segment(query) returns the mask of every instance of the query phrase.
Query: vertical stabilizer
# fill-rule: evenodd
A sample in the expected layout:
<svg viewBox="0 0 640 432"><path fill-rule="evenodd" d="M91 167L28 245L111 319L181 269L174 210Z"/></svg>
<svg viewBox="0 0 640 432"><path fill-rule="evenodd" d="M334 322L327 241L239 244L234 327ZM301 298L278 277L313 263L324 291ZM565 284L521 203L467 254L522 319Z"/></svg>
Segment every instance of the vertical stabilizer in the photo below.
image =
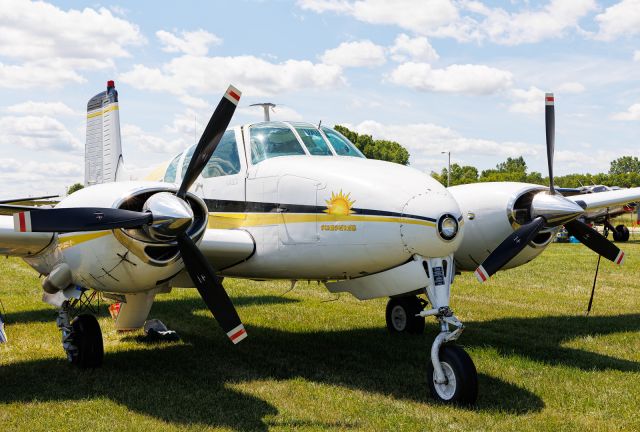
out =
<svg viewBox="0 0 640 432"><path fill-rule="evenodd" d="M87 107L87 131L85 147L85 186L117 181L119 175L122 176L123 166L118 101L118 94L115 88L114 81L108 81L107 90L98 94L89 100Z"/></svg>

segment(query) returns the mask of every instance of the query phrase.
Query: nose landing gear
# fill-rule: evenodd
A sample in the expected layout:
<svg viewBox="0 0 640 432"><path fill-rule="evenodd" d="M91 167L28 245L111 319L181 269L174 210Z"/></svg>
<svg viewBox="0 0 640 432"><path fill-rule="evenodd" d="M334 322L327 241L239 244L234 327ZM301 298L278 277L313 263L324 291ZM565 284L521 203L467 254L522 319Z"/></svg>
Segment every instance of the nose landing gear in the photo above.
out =
<svg viewBox="0 0 640 432"><path fill-rule="evenodd" d="M399 297L391 298L387 305L386 315L387 327L391 333L420 333L424 332L425 317L434 316L440 325L440 332L435 338L431 347L431 359L427 368L428 385L433 398L442 403L469 405L476 402L478 391L477 371L471 358L463 349L452 343L462 335L464 326L449 307L451 285L453 281L455 271L452 257L427 259L414 255L415 260L422 261L426 273L425 284L425 291L432 309L425 309L427 302L415 296ZM449 326L455 327L452 331Z"/></svg>

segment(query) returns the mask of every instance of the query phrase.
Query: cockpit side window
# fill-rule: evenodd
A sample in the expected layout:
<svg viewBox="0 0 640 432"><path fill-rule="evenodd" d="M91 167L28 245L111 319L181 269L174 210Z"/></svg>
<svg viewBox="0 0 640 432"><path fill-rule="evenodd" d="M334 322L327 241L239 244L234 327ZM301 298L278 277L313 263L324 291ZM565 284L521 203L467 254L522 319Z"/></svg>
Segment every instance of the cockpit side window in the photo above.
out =
<svg viewBox="0 0 640 432"><path fill-rule="evenodd" d="M250 131L251 161L255 164L265 159L281 156L296 155L305 155L305 151L301 146L293 132L289 127L284 124L265 123L251 126Z"/></svg>
<svg viewBox="0 0 640 432"><path fill-rule="evenodd" d="M224 133L222 138L202 172L202 176L205 178L209 178L236 174L240 172L240 163L234 130L229 130Z"/></svg>
<svg viewBox="0 0 640 432"><path fill-rule="evenodd" d="M179 160L182 155L182 153L180 153L171 161L166 170L163 180L165 182L174 183L176 179L176 173Z"/></svg>
<svg viewBox="0 0 640 432"><path fill-rule="evenodd" d="M349 156L365 158L365 156L345 137L341 134L334 130L326 127L322 127L323 132L331 144L337 154L341 156Z"/></svg>
<svg viewBox="0 0 640 432"><path fill-rule="evenodd" d="M182 165L181 176L183 178L185 174L196 147L196 145L194 145L187 149L184 160Z"/></svg>
<svg viewBox="0 0 640 432"><path fill-rule="evenodd" d="M312 155L317 155L328 156L332 155L331 151L328 146L321 134L316 128L304 127L297 126L295 129L309 152Z"/></svg>

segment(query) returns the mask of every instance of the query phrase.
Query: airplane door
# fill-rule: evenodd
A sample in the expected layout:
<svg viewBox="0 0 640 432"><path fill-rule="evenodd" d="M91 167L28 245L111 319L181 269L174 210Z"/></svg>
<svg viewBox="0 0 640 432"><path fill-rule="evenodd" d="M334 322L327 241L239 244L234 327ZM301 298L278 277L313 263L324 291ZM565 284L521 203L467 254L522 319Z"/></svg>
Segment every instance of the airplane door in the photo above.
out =
<svg viewBox="0 0 640 432"><path fill-rule="evenodd" d="M217 147L196 183L195 193L205 200L210 213L244 213L245 195L246 163L240 128L226 131ZM210 223L221 219L217 217L210 217ZM225 225L219 228L227 228Z"/></svg>
<svg viewBox="0 0 640 432"><path fill-rule="evenodd" d="M280 241L284 244L289 244L312 243L319 240L317 225L317 194L319 183L318 181L293 175L284 175L278 179L278 210L283 218L284 224L280 225L279 233Z"/></svg>

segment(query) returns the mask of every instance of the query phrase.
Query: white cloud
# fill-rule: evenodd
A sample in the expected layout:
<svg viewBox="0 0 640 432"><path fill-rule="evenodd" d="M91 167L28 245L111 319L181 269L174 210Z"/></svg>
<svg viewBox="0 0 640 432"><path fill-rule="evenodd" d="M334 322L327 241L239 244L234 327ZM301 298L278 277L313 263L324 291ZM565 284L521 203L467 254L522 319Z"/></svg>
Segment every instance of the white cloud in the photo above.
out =
<svg viewBox="0 0 640 432"><path fill-rule="evenodd" d="M114 58L129 56L128 46L141 44L145 41L137 26L121 18L115 17L107 8L77 10L71 9L66 11L48 3L17 0L4 0L0 12L0 55L16 62L12 64L5 62L0 64L0 86L14 88L52 86L85 81L78 71L85 69L92 69L112 67Z"/></svg>
<svg viewBox="0 0 640 432"><path fill-rule="evenodd" d="M492 41L500 44L511 45L516 45L524 43L535 43L545 39L562 37L565 30L569 28L577 28L579 20L590 12L596 9L596 4L594 0L552 0L540 10L525 10L514 13L510 13L500 8L491 9L478 2L470 2L466 5L471 11L486 16L479 24L479 29Z"/></svg>
<svg viewBox="0 0 640 432"><path fill-rule="evenodd" d="M156 35L163 44L162 50L171 53L180 52L186 54L198 56L203 56L207 54L210 46L215 45L221 45L222 39L211 33L199 28L199 30L188 32L185 31L181 32L181 37L173 33L162 30L156 32Z"/></svg>
<svg viewBox="0 0 640 432"><path fill-rule="evenodd" d="M603 13L599 14L595 18L599 25L599 30L595 37L600 40L610 41L622 36L629 36L640 33L640 0L623 0L618 3L605 9Z"/></svg>
<svg viewBox="0 0 640 432"><path fill-rule="evenodd" d="M60 116L58 115L69 116L79 114L62 102L42 102L29 101L13 105L7 107L5 111L15 114L41 115Z"/></svg>
<svg viewBox="0 0 640 432"><path fill-rule="evenodd" d="M418 37L412 38L405 34L401 34L396 37L393 45L390 49L391 58L395 61L400 62L408 61L421 62L425 62L429 63L438 60L439 56L426 37Z"/></svg>
<svg viewBox="0 0 640 432"><path fill-rule="evenodd" d="M595 0L552 0L543 7L533 10L527 4L526 9L514 12L509 12L501 8L491 8L478 1L424 0L402 0L398 1L376 0L298 0L298 7L318 13L331 12L350 15L361 21L373 24L387 24L394 25L420 35L453 38L462 42L489 40L496 43L508 45L538 42L545 39L561 37L567 29L578 29L579 20L596 9Z"/></svg>
<svg viewBox="0 0 640 432"><path fill-rule="evenodd" d="M39 116L29 115L27 116L8 116L0 117L0 146L4 146L12 148L20 148L32 150L54 150L68 152L78 152L83 148L83 144L59 121L53 118L46 116Z"/></svg>
<svg viewBox="0 0 640 432"><path fill-rule="evenodd" d="M475 155L485 156L492 155L503 157L527 156L536 155L542 147L518 142L498 142L486 139L468 138L449 128L428 123L406 124L382 124L372 120L368 120L355 125L346 125L351 129L361 133L371 134L375 139L385 139L397 141L408 149L411 155L411 164L423 169L428 167L420 166L421 161L430 160L429 158L438 155L445 150L456 154Z"/></svg>
<svg viewBox="0 0 640 432"><path fill-rule="evenodd" d="M511 92L511 97L517 101L509 106L509 111L514 112L528 114L536 114L544 111L544 99L545 91L533 86L527 90L521 89L513 89Z"/></svg>
<svg viewBox="0 0 640 432"><path fill-rule="evenodd" d="M636 50L634 51L633 60L636 61L640 61L640 50Z"/></svg>
<svg viewBox="0 0 640 432"><path fill-rule="evenodd" d="M369 67L380 66L386 62L385 50L384 47L377 45L367 39L361 41L347 42L341 43L338 47L331 49L325 51L321 58L322 62L326 64L342 66L343 67Z"/></svg>
<svg viewBox="0 0 640 432"><path fill-rule="evenodd" d="M2 198L13 198L25 196L33 196L47 194L64 194L67 187L77 182L83 182L84 162L80 156L74 158L66 156L64 161L40 162L27 159L18 160L11 158L0 158L0 184L11 185L10 191L6 190L2 191ZM54 177L50 173L55 173Z"/></svg>
<svg viewBox="0 0 640 432"><path fill-rule="evenodd" d="M192 142L182 138L170 140L145 132L138 126L130 124L123 124L121 131L123 141L137 146L142 149L157 153L164 153L170 155L177 153L186 148ZM193 129L191 129L191 133L193 134Z"/></svg>
<svg viewBox="0 0 640 432"><path fill-rule="evenodd" d="M512 76L510 72L482 65L467 64L463 65L451 65L443 69L433 69L428 63L420 63L408 62L400 65L391 72L389 79L393 83L418 90L432 92L456 93L477 95L490 94L509 88L512 82Z"/></svg>
<svg viewBox="0 0 640 432"><path fill-rule="evenodd" d="M173 59L159 68L152 68L142 65L135 65L133 69L121 75L119 79L139 89L158 91L165 91L181 96L194 92L200 94L222 94L226 88L227 83L232 83L246 94L254 96L265 96L311 88L321 89L334 88L345 83L341 68L335 65L315 64L309 61L290 60L280 63L272 63L254 56L220 57L198 57L185 55Z"/></svg>
<svg viewBox="0 0 640 432"><path fill-rule="evenodd" d="M361 21L373 24L392 24L419 34L429 34L458 19L458 10L451 0L397 0L393 1L381 0L338 1L334 0L299 0L298 4L302 9L309 10L319 13L330 12L349 14Z"/></svg>
<svg viewBox="0 0 640 432"><path fill-rule="evenodd" d="M632 105L624 112L619 112L612 115L611 117L613 120L628 121L635 121L640 120L640 102Z"/></svg>
<svg viewBox="0 0 640 432"><path fill-rule="evenodd" d="M575 82L568 82L561 84L555 89L558 93L573 94L581 93L585 91L585 87L581 83Z"/></svg>

